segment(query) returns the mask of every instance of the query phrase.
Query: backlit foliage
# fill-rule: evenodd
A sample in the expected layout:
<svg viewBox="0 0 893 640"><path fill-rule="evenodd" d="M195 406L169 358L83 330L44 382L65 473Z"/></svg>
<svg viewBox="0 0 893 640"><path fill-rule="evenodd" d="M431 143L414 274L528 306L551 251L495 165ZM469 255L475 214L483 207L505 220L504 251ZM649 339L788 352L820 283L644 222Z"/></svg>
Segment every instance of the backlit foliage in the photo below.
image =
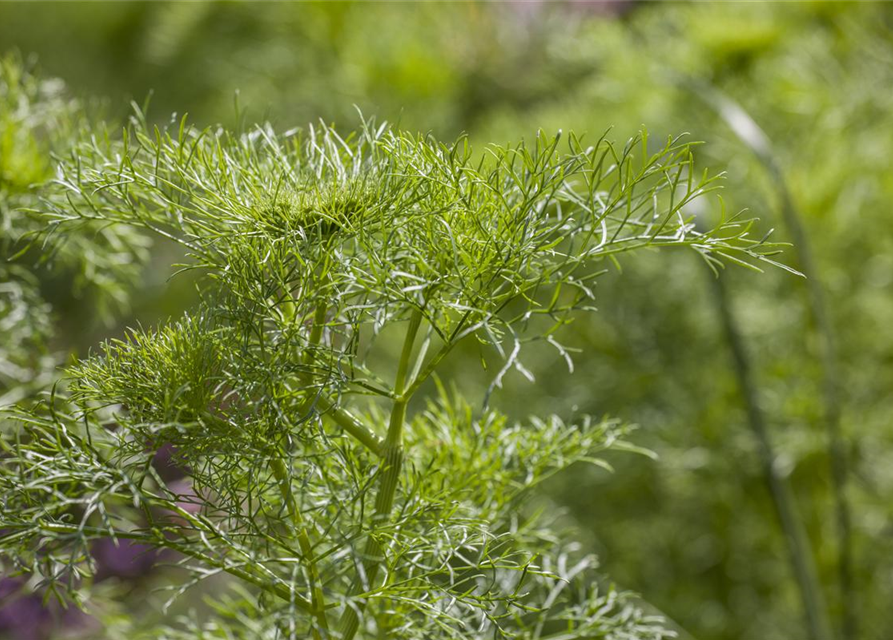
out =
<svg viewBox="0 0 893 640"><path fill-rule="evenodd" d="M439 367L463 340L502 360L492 375L491 392L512 370L530 376L521 362L526 344L541 340L558 350L572 368L571 354L558 341L562 327L593 306L595 278L624 252L661 247L692 248L714 268L726 261L752 266L772 263L776 247L749 235L750 222L727 217L713 230L696 229L687 205L716 188L716 177L694 171L690 146L675 138L654 152L646 135L619 148L608 141L538 134L531 143L473 151L463 137L450 145L367 121L347 137L324 125L279 135L266 125L239 134L220 129L197 130L177 118L165 129L150 128L139 111L120 141L97 135L78 144L41 203L49 242L83 228L136 228L174 240L188 252L183 268L202 272L202 302L184 317L156 329L135 331L68 369L68 392L32 410L14 412L16 426L3 431L1 546L13 565L38 578L61 597L87 602L91 583L90 544L103 537L137 542L172 552L187 576L173 589L172 598L216 573L235 577L233 592L216 599L212 621L151 631L152 637L337 638L662 638L671 634L611 587L599 587L593 560L579 553L560 524L538 514L530 492L541 481L579 461L606 466L598 455L607 449L635 450L623 439L630 428L615 420L556 416L514 424L493 407L473 408L438 377ZM158 448L171 445L190 480L188 488L166 482L151 463ZM389 342L400 344L395 362L380 357Z"/></svg>

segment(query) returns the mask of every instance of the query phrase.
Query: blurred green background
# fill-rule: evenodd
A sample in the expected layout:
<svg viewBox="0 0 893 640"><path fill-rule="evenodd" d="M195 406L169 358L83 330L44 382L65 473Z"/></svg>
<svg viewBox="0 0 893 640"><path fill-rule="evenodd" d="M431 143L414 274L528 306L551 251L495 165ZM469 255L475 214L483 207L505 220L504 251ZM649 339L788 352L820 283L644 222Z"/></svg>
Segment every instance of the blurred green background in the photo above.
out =
<svg viewBox="0 0 893 640"><path fill-rule="evenodd" d="M571 378L560 355L545 349L526 364L538 381L511 378L492 401L519 418L531 413L609 413L641 424L633 440L659 454L656 461L638 455L613 458L613 476L582 468L549 487L556 509L565 507L612 580L639 593L694 638L765 640L807 638L802 606L764 473L720 313L730 313L750 358L755 397L774 447L776 472L789 483L808 536L830 620L838 638L890 639L893 621L893 248L893 3L553 2L381 3L0 3L0 51L36 57L44 77L57 77L111 121L124 122L132 100L143 104L151 93L149 117L161 121L185 112L199 125L268 119L282 130L321 119L347 129L358 124L358 112L448 139L466 131L477 144L531 138L538 128L572 130L623 142L645 126L655 139L684 132L700 142L698 163L727 173L722 197L729 213L746 209L779 239L797 241L782 261L811 272L809 282L780 270L763 274L733 268L723 275L724 308L702 263L693 255L650 254L626 262L598 283L600 313L577 323L564 339L582 350ZM177 314L192 302L192 286L186 277L169 281L171 249L158 245L129 311L110 319L58 281L43 282L58 324L53 350L79 355L138 321L147 326ZM841 588L837 495L845 498L851 513L849 587ZM839 426L838 458L847 462L844 487L835 486L828 424ZM470 396L481 397L487 378L481 373L461 381ZM816 294L827 312L826 322L815 313ZM805 239L790 226L792 216L803 224Z"/></svg>

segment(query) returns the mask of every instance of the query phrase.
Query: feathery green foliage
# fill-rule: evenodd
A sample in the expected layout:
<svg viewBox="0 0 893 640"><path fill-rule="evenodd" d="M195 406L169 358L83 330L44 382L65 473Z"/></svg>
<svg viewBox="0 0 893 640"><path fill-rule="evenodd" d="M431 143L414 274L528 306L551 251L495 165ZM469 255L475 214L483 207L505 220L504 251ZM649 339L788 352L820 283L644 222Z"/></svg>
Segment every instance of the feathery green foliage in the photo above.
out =
<svg viewBox="0 0 893 640"><path fill-rule="evenodd" d="M2 432L0 547L12 563L64 597L86 602L90 589L90 545L100 537L134 541L174 553L189 577L171 597L218 573L233 575L241 587L215 604L217 613L201 632L168 630L169 637L322 638L384 637L395 638L662 638L671 634L618 593L597 588L592 559L580 555L560 527L540 516L529 499L531 488L577 461L605 465L598 456L607 449L636 450L622 439L629 428L613 420L546 418L513 425L488 403L476 412L437 376L440 366L461 341L472 340L501 359L490 392L513 370L529 376L520 358L530 341L546 341L573 365L557 337L561 328L593 305L593 280L620 254L653 246L695 249L714 269L726 260L750 266L774 263L775 245L749 237L750 222L731 218L706 233L695 229L686 205L716 188L716 177L694 171L690 146L675 138L653 154L646 135L619 148L602 138L589 147L579 137L538 135L533 143L473 151L463 137L450 145L369 122L345 138L326 125L281 135L264 125L242 133L191 128L183 118L163 129L149 128L139 110L121 140L97 136L80 142L42 202L52 239L80 228L140 228L180 242L189 255L184 268L202 271L202 303L182 319L150 331L134 331L68 370L69 393L32 410L15 412L16 426ZM171 443L192 484L188 489L164 481L151 464L157 448ZM402 342L396 363L378 358L388 339Z"/></svg>

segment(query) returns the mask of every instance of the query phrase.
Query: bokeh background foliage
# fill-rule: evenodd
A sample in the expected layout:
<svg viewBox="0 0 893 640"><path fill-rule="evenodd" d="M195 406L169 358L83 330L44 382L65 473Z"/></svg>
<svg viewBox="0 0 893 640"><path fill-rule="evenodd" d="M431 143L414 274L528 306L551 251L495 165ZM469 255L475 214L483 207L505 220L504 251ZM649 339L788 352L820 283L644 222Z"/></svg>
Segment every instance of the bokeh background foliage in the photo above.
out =
<svg viewBox="0 0 893 640"><path fill-rule="evenodd" d="M699 145L698 164L728 171L722 197L729 212L747 208L781 239L794 240L785 207L802 222L815 264L810 278L820 285L836 350L833 385L827 385L826 334L819 330L807 282L784 272L724 272L725 300L749 355L756 397L773 444L775 468L789 484L812 548L824 599L837 637L886 638L893 620L891 413L893 402L893 239L893 6L888 3L338 3L0 3L0 50L38 59L44 76L61 78L67 86L64 126L77 128L90 116L123 122L131 99L142 103L151 92L150 119L186 112L200 125L269 119L282 130L320 118L351 129L361 112L446 139L466 131L475 142L514 140L544 127L626 139L646 125L654 141L686 130ZM607 574L623 587L635 590L694 638L806 638L803 608L764 474L709 271L693 256L645 255L599 280L600 310L565 336L586 355L577 359L575 376L553 375L566 362L550 348L525 362L538 381L507 377L498 402L518 419L537 412L613 414L642 425L633 439L659 457L616 456L613 475L582 467L547 487L551 508L565 508ZM4 265L4 290L18 285L37 319L1 339L40 343L31 376L52 371L52 360L89 352L100 340L138 322L150 325L194 303L189 279L180 276L167 283L173 248L156 245L143 277L133 277L133 264L114 288L128 287L130 295L105 296L91 289L77 260L14 274ZM844 495L851 511L851 588L840 590L838 510L827 424L831 391L847 468ZM160 577L134 572L122 583L141 598ZM481 399L488 378L469 375L462 380L469 397ZM36 179L49 173L42 148L29 166ZM4 252L20 232L4 217ZM803 268L802 242L784 256L795 267ZM12 124L4 120L0 148L5 162ZM3 174L5 198L22 189ZM856 624L845 625L847 600ZM39 134L32 144L50 146Z"/></svg>

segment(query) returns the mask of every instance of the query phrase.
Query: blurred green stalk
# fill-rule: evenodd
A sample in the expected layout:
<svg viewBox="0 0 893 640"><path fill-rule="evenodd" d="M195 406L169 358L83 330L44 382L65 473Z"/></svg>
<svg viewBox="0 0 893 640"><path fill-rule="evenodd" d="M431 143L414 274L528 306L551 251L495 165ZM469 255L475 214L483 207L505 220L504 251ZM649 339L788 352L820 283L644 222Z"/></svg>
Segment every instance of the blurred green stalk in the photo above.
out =
<svg viewBox="0 0 893 640"><path fill-rule="evenodd" d="M841 637L845 640L853 640L858 634L852 572L852 548L851 511L847 495L848 460L847 445L842 433L837 351L834 333L812 249L801 215L798 211L768 137L748 113L736 102L714 87L698 83L692 85L697 96L710 105L730 128L743 144L747 146L767 172L775 187L783 219L799 258L799 269L805 276L809 308L814 323L822 369L822 382L824 402L824 422L827 436L838 543L838 574L841 609Z"/></svg>
<svg viewBox="0 0 893 640"><path fill-rule="evenodd" d="M764 414L759 404L758 393L749 356L729 302L725 285L721 276L711 274L711 286L726 341L732 356L735 375L743 398L749 426L757 442L760 461L786 541L790 560L801 594L809 631L809 637L813 640L831 640L832 635L825 605L815 568L811 546L798 515L794 498L788 484L780 477L775 464L775 453L767 428Z"/></svg>

